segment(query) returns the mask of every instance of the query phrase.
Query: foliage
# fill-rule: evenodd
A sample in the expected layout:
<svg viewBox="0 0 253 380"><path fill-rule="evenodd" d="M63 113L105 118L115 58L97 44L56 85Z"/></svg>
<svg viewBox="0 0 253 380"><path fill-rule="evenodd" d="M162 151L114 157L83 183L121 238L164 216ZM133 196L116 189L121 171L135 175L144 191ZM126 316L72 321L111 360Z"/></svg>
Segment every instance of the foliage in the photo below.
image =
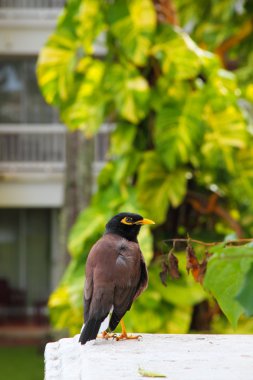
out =
<svg viewBox="0 0 253 380"><path fill-rule="evenodd" d="M203 287L213 295L218 303L221 309L231 323L234 328L236 327L239 319L243 312L248 315L252 315L252 300L250 296L250 287L252 279L253 248L252 243L245 244L245 239L228 241L221 244L215 243L204 243L200 241L193 240L194 242L205 246L204 258L201 262L196 255L194 249L191 245L191 238L186 239L179 239L179 241L187 241L186 255L187 259L186 267L187 273L191 272L195 281L203 284ZM173 252L174 248L168 253L168 264L166 266L166 258L164 262L162 275L163 283L166 283L167 276L169 275L173 278L178 278L180 275L178 268L177 260ZM178 239L172 239L174 247ZM241 245L239 250L234 244ZM173 254L173 261L169 260ZM208 246L213 246L209 251Z"/></svg>
<svg viewBox="0 0 253 380"><path fill-rule="evenodd" d="M0 347L0 356L1 376L3 379L28 380L39 380L43 377L44 369L44 363L43 354L38 352L38 347L17 346L15 347Z"/></svg>
<svg viewBox="0 0 253 380"><path fill-rule="evenodd" d="M252 284L253 278L253 265L251 261L249 269L247 271L240 289L236 296L236 299L244 309L245 314L248 316L252 316L253 314L253 303L251 295Z"/></svg>
<svg viewBox="0 0 253 380"><path fill-rule="evenodd" d="M75 333L81 323L83 271L82 266L92 245L102 233L106 220L119 211L136 211L156 221L156 229L150 231L143 229L140 239L141 246L149 264L150 280L149 290L136 302L128 319L129 325L134 329L143 331L185 331L189 329L194 305L209 297L197 284L191 285L185 273L178 283L171 281L167 291L158 281L157 260L151 260L154 251L161 251L159 241L181 231L186 231L203 236L206 231L210 237L240 231L238 217L242 215L241 225L248 233L253 232L252 208L253 176L252 131L250 125L250 114L244 104L252 95L252 90L238 73L240 88L236 75L223 67L217 47L231 33L230 29L223 26L215 39L215 16L222 15L219 21L223 22L222 5L226 10L235 9L237 1L219 3L213 0L208 0L209 11L202 20L202 1L195 2L184 0L185 7L177 7L184 24L193 23L191 31L199 46L195 43L188 33L172 23L161 21L152 0L140 0L100 2L96 0L69 0L59 20L55 31L49 38L38 59L38 78L41 89L47 102L59 108L62 120L70 130L80 129L88 136L95 134L103 121L112 120L116 126L112 133L109 160L99 175L97 192L93 197L90 207L81 213L70 235L69 248L72 260L59 287L51 296L50 303L53 319L59 328L67 326ZM210 290L234 326L242 309L233 297L237 295L240 304L245 305L245 294L252 279L249 264L236 260L221 261L222 251L215 251L209 263L205 281L206 288ZM233 24L234 14L226 12L226 21L229 26ZM247 21L252 13L241 9L242 20ZM221 275L212 282L216 272L226 274L230 275L227 280ZM140 325L139 312L147 322L146 326ZM236 281L227 292L228 279ZM229 297L231 305L222 306L224 302ZM217 194L216 202L212 202L212 192ZM233 247L234 252L241 253L241 247ZM241 267L238 278L234 270ZM215 54L207 51L205 47L215 50ZM241 26L237 16L237 30ZM246 0L243 6L251 8ZM204 202L198 193L205 195ZM201 40L202 35L206 41L204 45Z"/></svg>
<svg viewBox="0 0 253 380"><path fill-rule="evenodd" d="M243 285L245 275L253 262L253 248L245 246L240 248L240 250L236 247L225 247L222 244L220 247L216 247L213 254L210 259L207 267L207 271L204 282L204 287L210 291L216 299L222 310L229 320L235 329L239 318L244 310L241 304L236 299L236 297Z"/></svg>

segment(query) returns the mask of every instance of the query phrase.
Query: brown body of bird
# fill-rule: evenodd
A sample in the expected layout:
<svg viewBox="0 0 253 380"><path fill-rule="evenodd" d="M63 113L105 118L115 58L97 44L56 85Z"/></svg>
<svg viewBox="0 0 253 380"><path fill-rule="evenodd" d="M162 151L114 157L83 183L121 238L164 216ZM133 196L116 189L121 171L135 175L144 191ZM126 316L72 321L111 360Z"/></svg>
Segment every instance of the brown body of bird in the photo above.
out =
<svg viewBox="0 0 253 380"><path fill-rule="evenodd" d="M110 333L114 331L126 312L130 309L133 302L145 289L148 283L148 276L145 262L137 240L137 236L142 225L147 224L154 224L154 222L148 219L144 219L141 215L130 213L120 213L115 216L107 223L104 235L95 243L90 252L86 264L86 277L84 295L84 316L85 324L80 335L79 341L84 344L88 341L96 339L99 330L102 323L112 310L108 328L104 332L102 336L106 338ZM125 329L119 338L128 339Z"/></svg>

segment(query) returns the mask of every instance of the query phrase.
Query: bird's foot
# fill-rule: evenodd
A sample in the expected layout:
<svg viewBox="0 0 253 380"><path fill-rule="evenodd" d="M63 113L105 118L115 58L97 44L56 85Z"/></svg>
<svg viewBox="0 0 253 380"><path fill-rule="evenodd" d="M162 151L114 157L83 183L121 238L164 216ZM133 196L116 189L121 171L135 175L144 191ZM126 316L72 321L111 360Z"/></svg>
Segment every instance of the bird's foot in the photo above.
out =
<svg viewBox="0 0 253 380"><path fill-rule="evenodd" d="M113 338L112 339L116 338L116 334L114 333L108 333L107 331L103 331L101 334L98 334L97 338L107 339L106 340Z"/></svg>
<svg viewBox="0 0 253 380"><path fill-rule="evenodd" d="M140 335L134 335L125 333L121 333L120 335L115 337L116 341L125 340L131 340L136 339L134 340L139 340L143 337Z"/></svg>

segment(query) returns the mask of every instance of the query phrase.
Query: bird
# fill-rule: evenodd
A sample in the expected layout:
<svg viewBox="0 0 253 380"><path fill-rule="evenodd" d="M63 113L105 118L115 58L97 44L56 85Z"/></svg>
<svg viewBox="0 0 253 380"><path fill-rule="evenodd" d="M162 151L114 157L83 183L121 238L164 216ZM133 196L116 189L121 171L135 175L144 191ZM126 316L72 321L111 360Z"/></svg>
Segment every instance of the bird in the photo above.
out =
<svg viewBox="0 0 253 380"><path fill-rule="evenodd" d="M113 332L121 321L122 332L117 340L135 338L127 334L124 323L122 319L125 314L131 307L133 302L146 288L148 284L148 273L144 258L139 246L137 237L142 225L155 224L152 220L144 218L138 214L126 212L122 212L112 217L105 226L105 231L102 237L94 244L89 253L86 263L86 274L84 290L84 319L85 323L80 335L79 341L82 345L91 340L95 340L98 334L102 322L109 316L109 327L102 333L102 337L106 338L114 336Z"/></svg>

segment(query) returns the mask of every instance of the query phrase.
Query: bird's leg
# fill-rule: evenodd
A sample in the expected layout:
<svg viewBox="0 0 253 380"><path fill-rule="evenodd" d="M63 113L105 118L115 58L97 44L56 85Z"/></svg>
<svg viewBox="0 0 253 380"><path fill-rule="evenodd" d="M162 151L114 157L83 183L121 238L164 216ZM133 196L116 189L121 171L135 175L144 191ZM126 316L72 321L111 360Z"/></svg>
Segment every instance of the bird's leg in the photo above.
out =
<svg viewBox="0 0 253 380"><path fill-rule="evenodd" d="M123 319L122 318L120 322L122 330L122 331L120 335L116 337L117 342L118 341L121 340L138 339L142 336L140 335L128 335L126 329Z"/></svg>
<svg viewBox="0 0 253 380"><path fill-rule="evenodd" d="M106 339L107 340L111 338L115 338L116 336L116 334L115 333L111 333L108 329L102 332L102 333L97 335L97 339L98 338Z"/></svg>

